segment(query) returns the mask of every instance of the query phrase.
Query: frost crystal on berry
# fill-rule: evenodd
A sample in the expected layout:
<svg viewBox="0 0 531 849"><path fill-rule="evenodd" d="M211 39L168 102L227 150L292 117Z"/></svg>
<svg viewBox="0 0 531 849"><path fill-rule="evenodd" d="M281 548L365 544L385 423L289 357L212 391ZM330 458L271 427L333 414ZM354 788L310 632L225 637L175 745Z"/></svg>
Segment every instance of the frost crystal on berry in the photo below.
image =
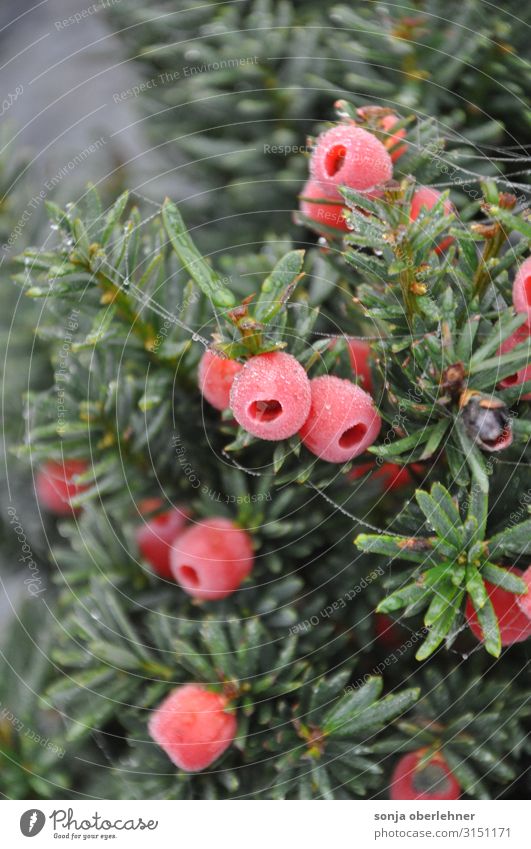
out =
<svg viewBox="0 0 531 849"><path fill-rule="evenodd" d="M231 408L235 418L246 431L262 439L275 441L288 438L298 432L308 415L311 395L309 380L304 369L296 359L288 353L278 351L255 356L248 361L242 371L236 375L231 392Z"/></svg>
<svg viewBox="0 0 531 849"><path fill-rule="evenodd" d="M320 458L329 462L344 463L360 455L375 441L380 430L381 420L374 406L371 396L355 384L347 380L327 375L315 378L311 382L311 405L308 417L300 432L301 441L310 451Z"/></svg>

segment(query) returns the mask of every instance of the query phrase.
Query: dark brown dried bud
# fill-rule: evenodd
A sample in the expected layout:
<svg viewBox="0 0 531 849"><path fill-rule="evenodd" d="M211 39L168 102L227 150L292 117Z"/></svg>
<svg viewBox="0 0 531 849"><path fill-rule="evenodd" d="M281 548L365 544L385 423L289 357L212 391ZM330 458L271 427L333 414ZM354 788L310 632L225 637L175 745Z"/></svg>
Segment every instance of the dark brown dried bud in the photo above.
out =
<svg viewBox="0 0 531 849"><path fill-rule="evenodd" d="M506 406L502 401L491 396L487 396L475 391L465 391L461 397L460 404L462 419L469 435L483 450L491 452L502 450L512 444L512 423Z"/></svg>
<svg viewBox="0 0 531 849"><path fill-rule="evenodd" d="M494 239L496 235L498 235L500 229L498 224L475 223L470 226L473 232L478 234L487 240Z"/></svg>
<svg viewBox="0 0 531 849"><path fill-rule="evenodd" d="M455 401L460 397L463 390L463 386L466 374L464 364L459 361L447 367L442 374L441 379L441 389L446 393Z"/></svg>

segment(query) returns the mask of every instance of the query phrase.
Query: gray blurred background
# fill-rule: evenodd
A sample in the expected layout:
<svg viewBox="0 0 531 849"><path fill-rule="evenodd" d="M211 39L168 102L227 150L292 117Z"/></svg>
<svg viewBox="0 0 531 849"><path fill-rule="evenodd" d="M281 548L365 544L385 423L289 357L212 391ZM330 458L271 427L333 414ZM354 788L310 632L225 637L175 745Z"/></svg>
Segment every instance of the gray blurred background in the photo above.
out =
<svg viewBox="0 0 531 849"><path fill-rule="evenodd" d="M161 179L157 152L150 150L145 139L135 97L116 98L137 83L131 61L124 60L119 42L109 30L103 7L112 0L3 0L0 4L1 100L3 104L0 125L3 134L2 143L11 142L13 151L27 155L30 166L17 184L24 201L37 195L49 179L54 180L54 191L46 194L56 200L75 200L89 180L119 188L125 179L142 196L159 199L169 190L166 179ZM14 288L9 292L8 304L2 303L2 340L9 339L9 361L7 367L20 371L20 385L11 379L9 404L19 406L27 369L27 351L17 351L13 333L8 337L10 313L17 308L17 322L24 321L24 312L14 303L18 296ZM0 639L25 592L22 580L11 567L0 574ZM39 556L40 519L24 491L14 493L17 503L26 505L25 529ZM40 241L46 236L45 209L41 201L27 226L23 241ZM3 485L2 510L4 516L8 503L8 493ZM1 284L9 286L11 282L3 279ZM16 244L13 253L24 246Z"/></svg>
<svg viewBox="0 0 531 849"><path fill-rule="evenodd" d="M159 177L157 152L147 146L134 94L117 99L138 82L131 61L125 61L119 42L108 29L104 7L116 3L126 4L127 0L2 0L0 7L0 44L2 55L2 98L17 95L0 119L1 123L9 123L17 145L31 147L33 174L37 182L54 176L73 159L83 155L83 167L70 169L67 181L69 194L90 179L97 182L126 168L128 182L149 197L159 197L165 190ZM97 154L86 155L86 147L96 142L98 146Z"/></svg>

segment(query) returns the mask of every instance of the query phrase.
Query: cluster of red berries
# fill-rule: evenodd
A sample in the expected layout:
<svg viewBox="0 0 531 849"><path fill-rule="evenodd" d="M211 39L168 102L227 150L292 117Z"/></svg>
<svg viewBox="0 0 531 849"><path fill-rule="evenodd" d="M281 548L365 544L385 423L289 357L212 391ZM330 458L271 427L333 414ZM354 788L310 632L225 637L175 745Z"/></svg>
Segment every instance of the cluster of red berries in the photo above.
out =
<svg viewBox="0 0 531 849"><path fill-rule="evenodd" d="M227 518L214 517L191 523L189 510L176 506L163 512L161 499L146 499L137 506L144 520L136 531L136 542L140 554L150 565L154 572L165 579L174 580L193 598L204 600L220 600L235 592L252 570L254 562L253 544L250 535ZM87 470L87 462L67 459L63 464L52 462L43 465L37 474L36 489L39 502L45 509L59 516L72 515L73 511L70 500L86 488L76 482L76 476Z"/></svg>
<svg viewBox="0 0 531 849"><path fill-rule="evenodd" d="M300 210L306 218L311 220L317 232L326 233L330 230L349 231L345 215L349 211L339 191L339 186L346 186L364 194L369 198L382 197L382 189L393 175L393 163L407 151L407 145L396 143L407 136L404 127L392 134L392 128L400 119L395 115L385 115L380 120L381 130L389 134L385 142L380 141L374 134L352 122L342 123L323 133L317 138L310 161L310 178L303 188L300 198ZM421 186L414 192L409 213L410 220L416 221L424 210L431 211L442 195L433 187ZM433 248L438 253L444 251L453 240L448 236ZM450 214L454 207L448 199L444 204L444 213Z"/></svg>
<svg viewBox="0 0 531 849"><path fill-rule="evenodd" d="M250 536L225 519L211 519L186 527L189 514L185 509L173 508L150 519L137 530L137 544L141 553L157 573L166 578L174 577L191 596L204 599L222 598L234 591L251 570L253 563L253 554ZM228 699L199 685L190 684L175 689L152 714L149 723L149 734L164 750L176 765L185 771L199 771L207 768L226 750L235 737L237 724L234 714L227 712ZM48 462L38 470L35 485L39 503L47 510L61 516L72 515L71 499L86 488L76 482L76 477L88 469L87 463L80 460L66 460L62 462ZM150 513L160 508L161 499L149 499L139 505L141 513Z"/></svg>
<svg viewBox="0 0 531 849"><path fill-rule="evenodd" d="M375 441L382 423L370 395L353 382L328 375L309 379L304 369L292 355L279 351L255 355L243 366L209 352L204 353L199 369L199 385L204 397L218 409L231 409L235 419L246 431L261 439L275 441L286 439L298 433L304 445L319 458L335 463L344 463L356 457ZM366 362L362 370L369 374Z"/></svg>
<svg viewBox="0 0 531 849"><path fill-rule="evenodd" d="M196 599L207 600L219 600L233 593L250 573L255 562L251 536L228 519L221 517L213 517L189 524L190 514L183 507L174 507L147 520L137 531L136 536L139 552L157 574L166 579L174 579L187 594ZM140 505L141 512L148 512L144 503ZM159 500L154 509L159 509L162 504Z"/></svg>
<svg viewBox="0 0 531 849"><path fill-rule="evenodd" d="M529 354L531 359L531 256L521 264L515 277L513 285L513 303L515 311L526 315L526 321L512 335L505 340L498 350L499 354L509 353L518 345L527 342ZM517 372L500 381L500 387L507 388L520 385L531 380L531 362ZM521 400L531 400L531 392L521 395Z"/></svg>

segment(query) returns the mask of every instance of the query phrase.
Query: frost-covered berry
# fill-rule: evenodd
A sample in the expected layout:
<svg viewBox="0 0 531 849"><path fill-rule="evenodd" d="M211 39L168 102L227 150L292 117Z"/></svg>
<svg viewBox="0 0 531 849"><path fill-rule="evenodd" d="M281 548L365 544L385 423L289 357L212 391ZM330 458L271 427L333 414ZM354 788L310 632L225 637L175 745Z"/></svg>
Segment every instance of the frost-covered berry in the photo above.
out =
<svg viewBox="0 0 531 849"><path fill-rule="evenodd" d="M362 340L350 339L348 343L349 353L351 363L353 371L356 377L361 378L361 385L368 393L372 392L373 386L372 375L370 367L370 348L368 344Z"/></svg>
<svg viewBox="0 0 531 849"><path fill-rule="evenodd" d="M390 785L390 799L395 800L455 800L459 798L461 793L461 787L441 754L437 753L424 762L427 753L424 748L407 754L400 758L392 774Z"/></svg>
<svg viewBox="0 0 531 849"><path fill-rule="evenodd" d="M501 380L499 386L502 388L510 388L524 383L531 380L531 329L528 325L523 325L516 330L513 334L504 341L498 350L498 354L503 354L511 351L517 346L527 341L528 345L529 360L529 364L513 374ZM531 400L531 391L520 396L520 400Z"/></svg>
<svg viewBox="0 0 531 849"><path fill-rule="evenodd" d="M198 772L207 768L222 755L231 744L236 736L237 722L235 714L227 712L228 701L222 694L216 693L196 684L186 684L175 689L152 713L148 725L149 735L160 746L175 765L188 772Z"/></svg>
<svg viewBox="0 0 531 849"><path fill-rule="evenodd" d="M184 507L174 507L145 520L136 531L136 539L138 548L141 555L161 577L169 579L173 578L170 565L170 557L172 545L185 527L190 514ZM161 509L163 502L159 499L147 499L138 505L139 510L142 515L147 515Z"/></svg>
<svg viewBox="0 0 531 849"><path fill-rule="evenodd" d="M513 287L513 301L514 307L517 312L525 313L527 316L527 323L531 326L531 257L528 257L519 268L514 280Z"/></svg>
<svg viewBox="0 0 531 849"><path fill-rule="evenodd" d="M410 212L410 218L413 222L417 219L423 210L429 211L434 207L441 197L441 193L432 187L422 186L414 192L411 203ZM453 238L450 235L439 243L435 248L436 253L441 253L453 242ZM454 211L453 204L448 198L443 205L443 210L446 216L450 214Z"/></svg>
<svg viewBox="0 0 531 849"><path fill-rule="evenodd" d="M521 608L518 602L519 596L498 586L485 582L485 586L496 615L498 619L502 645L506 646L523 641L531 637L531 620ZM470 598L468 598L465 613L469 627L479 641L483 642L483 635L481 627L478 621L477 615ZM523 573L518 569L512 566L511 570L519 577L523 577Z"/></svg>
<svg viewBox="0 0 531 849"><path fill-rule="evenodd" d="M313 179L339 186L345 185L358 191L367 191L388 181L392 176L392 160L384 145L371 133L361 128L346 123L334 127L318 137L310 161L310 171Z"/></svg>
<svg viewBox="0 0 531 849"><path fill-rule="evenodd" d="M198 370L198 382L201 393L208 402L217 409L221 411L230 408L230 391L235 375L244 367L239 362L225 357L219 356L211 351L205 351L201 359Z"/></svg>
<svg viewBox="0 0 531 849"><path fill-rule="evenodd" d="M310 407L310 382L303 367L291 354L279 351L253 356L236 376L231 391L231 408L238 423L248 432L264 440L283 440L297 433L307 418Z"/></svg>
<svg viewBox="0 0 531 849"><path fill-rule="evenodd" d="M237 527L230 520L220 517L214 517L199 522L190 527L178 536L173 545L170 556L171 570L174 578L187 593L195 598L205 600L217 600L227 597L235 591L252 570L254 559L253 548L251 538L247 532Z"/></svg>
<svg viewBox="0 0 531 849"><path fill-rule="evenodd" d="M398 144L401 140L406 138L406 131L403 127L392 133L393 127L401 120L395 115L386 115L381 120L382 129L389 134L384 143L385 147L389 150L392 162L396 162L399 158L407 152L407 145L403 144Z"/></svg>
<svg viewBox="0 0 531 849"><path fill-rule="evenodd" d="M300 197L300 212L312 221L316 230L326 235L327 231L325 228L330 228L345 232L349 230L343 213L350 211L342 202L342 198L334 187L330 190L330 185L314 180L309 180L302 190Z"/></svg>
<svg viewBox="0 0 531 849"><path fill-rule="evenodd" d="M529 566L521 577L526 584L527 588L527 592L517 596L517 602L519 607L529 620L531 620L531 566Z"/></svg>
<svg viewBox="0 0 531 849"><path fill-rule="evenodd" d="M75 482L76 476L83 474L88 468L86 461L72 459L61 462L50 461L44 464L37 472L35 484L35 489L39 503L47 510L59 516L66 516L78 511L72 508L70 500L88 488Z"/></svg>
<svg viewBox="0 0 531 849"><path fill-rule="evenodd" d="M381 420L373 404L372 398L357 385L349 381L333 376L324 375L311 380L311 405L308 417L299 434L304 445L318 457L329 462L344 463L358 456L374 442L380 430Z"/></svg>

